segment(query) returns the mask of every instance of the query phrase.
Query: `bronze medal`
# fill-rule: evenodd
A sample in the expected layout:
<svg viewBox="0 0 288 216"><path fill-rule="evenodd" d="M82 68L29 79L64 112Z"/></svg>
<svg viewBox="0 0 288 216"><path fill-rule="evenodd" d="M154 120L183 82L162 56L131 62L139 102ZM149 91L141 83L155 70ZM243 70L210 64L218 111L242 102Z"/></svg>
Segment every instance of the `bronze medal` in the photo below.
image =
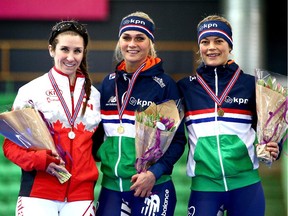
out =
<svg viewBox="0 0 288 216"><path fill-rule="evenodd" d="M224 116L224 112L223 109L219 108L217 112L218 116L223 117Z"/></svg>

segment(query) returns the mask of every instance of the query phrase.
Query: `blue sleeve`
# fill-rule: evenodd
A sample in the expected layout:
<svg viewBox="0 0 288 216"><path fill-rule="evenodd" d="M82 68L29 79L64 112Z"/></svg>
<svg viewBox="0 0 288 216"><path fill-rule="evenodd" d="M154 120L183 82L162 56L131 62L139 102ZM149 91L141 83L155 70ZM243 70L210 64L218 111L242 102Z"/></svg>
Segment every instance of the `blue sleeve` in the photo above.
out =
<svg viewBox="0 0 288 216"><path fill-rule="evenodd" d="M173 170L174 165L180 158L185 150L186 140L184 125L184 118L183 118L174 136L170 145L167 150L161 158L147 170L151 171L155 176L157 180L158 179L163 175L171 175ZM182 102L180 98L180 94L176 83L172 78L168 78L167 80L167 84L165 88L165 92L163 96L162 101L169 99L174 99L175 101Z"/></svg>
<svg viewBox="0 0 288 216"><path fill-rule="evenodd" d="M96 130L92 136L93 145L92 146L92 155L95 161L100 161L100 160L97 156L97 154L98 150L104 141L105 132L104 129L103 124L104 123L100 122Z"/></svg>

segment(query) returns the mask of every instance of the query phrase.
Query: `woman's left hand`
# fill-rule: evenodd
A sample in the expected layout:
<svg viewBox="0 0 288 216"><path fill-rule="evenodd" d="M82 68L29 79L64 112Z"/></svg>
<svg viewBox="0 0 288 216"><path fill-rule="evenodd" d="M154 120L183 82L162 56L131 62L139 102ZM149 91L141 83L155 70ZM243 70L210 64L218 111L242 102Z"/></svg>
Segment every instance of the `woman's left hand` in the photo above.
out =
<svg viewBox="0 0 288 216"><path fill-rule="evenodd" d="M144 172L139 173L141 174L136 174L132 176L131 181L133 184L130 188L131 190L135 190L134 196L139 197L147 197L151 195L152 188L154 187L156 180L155 176L154 175L151 171L148 171Z"/></svg>
<svg viewBox="0 0 288 216"><path fill-rule="evenodd" d="M266 150L269 151L273 159L274 162L278 157L279 153L279 147L277 143L275 142L270 142L266 144Z"/></svg>

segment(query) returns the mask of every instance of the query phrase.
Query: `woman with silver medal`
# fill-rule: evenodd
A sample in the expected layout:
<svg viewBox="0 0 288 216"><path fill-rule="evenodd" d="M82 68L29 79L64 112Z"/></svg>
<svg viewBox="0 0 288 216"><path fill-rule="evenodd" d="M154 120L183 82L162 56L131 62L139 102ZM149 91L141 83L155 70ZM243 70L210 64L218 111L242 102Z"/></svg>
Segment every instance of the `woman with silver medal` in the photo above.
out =
<svg viewBox="0 0 288 216"><path fill-rule="evenodd" d="M92 85L87 68L87 48L89 37L85 25L73 20L57 22L52 28L48 43L48 49L55 65L48 72L26 84L20 88L12 107L21 108L26 106L28 101L32 101L36 109L42 113L49 126L55 144L58 152L44 149L22 149L11 141L6 139L3 145L3 150L6 157L22 168L21 185L16 210L16 215L43 216L56 216L60 215L67 216L75 215L90 216L95 215L94 194L94 189L99 173L92 154L92 136L97 128L100 121L100 92ZM71 177L63 182L58 182L59 171L71 173Z"/></svg>

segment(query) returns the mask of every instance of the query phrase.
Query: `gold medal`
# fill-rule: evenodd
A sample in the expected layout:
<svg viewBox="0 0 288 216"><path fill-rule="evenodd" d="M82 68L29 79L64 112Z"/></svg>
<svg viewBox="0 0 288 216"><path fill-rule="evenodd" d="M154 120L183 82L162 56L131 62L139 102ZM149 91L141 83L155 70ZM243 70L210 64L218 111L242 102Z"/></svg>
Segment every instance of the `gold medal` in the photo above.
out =
<svg viewBox="0 0 288 216"><path fill-rule="evenodd" d="M217 112L218 116L223 117L224 116L224 112L220 107Z"/></svg>
<svg viewBox="0 0 288 216"><path fill-rule="evenodd" d="M117 128L117 132L120 134L123 134L124 132L125 131L123 126L121 125Z"/></svg>

